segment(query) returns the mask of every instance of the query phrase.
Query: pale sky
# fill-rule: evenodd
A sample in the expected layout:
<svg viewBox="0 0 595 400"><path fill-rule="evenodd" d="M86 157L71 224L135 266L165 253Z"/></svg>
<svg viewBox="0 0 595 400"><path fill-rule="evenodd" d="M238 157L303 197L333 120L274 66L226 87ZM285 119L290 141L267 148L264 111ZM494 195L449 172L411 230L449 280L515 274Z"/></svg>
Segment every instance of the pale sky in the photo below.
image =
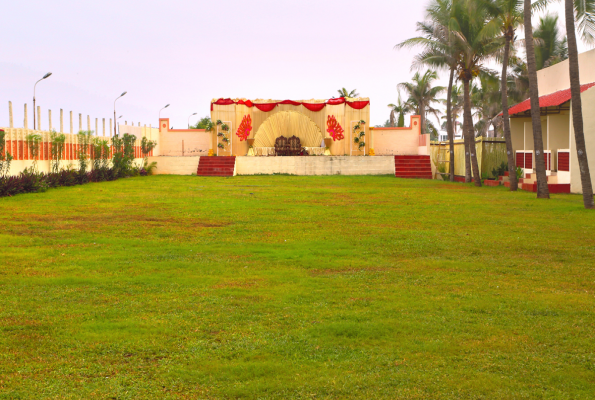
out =
<svg viewBox="0 0 595 400"><path fill-rule="evenodd" d="M174 128L185 128L190 114L197 112L190 122L209 114L210 99L224 97L291 99L325 99L337 95L338 88L357 89L361 96L371 98L371 125L382 124L389 116L387 104L397 102L396 84L411 79L410 65L414 51L392 49L396 43L416 35L415 22L423 20L426 1L384 0L302 0L298 1L246 0L195 1L127 0L78 1L70 0L21 0L3 3L0 31L0 126L8 126L8 100L13 102L15 127L23 126L23 104L28 103L30 129L32 125L32 100L34 83L50 70L54 74L37 85L36 99L42 110L41 129L48 128L48 108L52 110L53 127L59 127L59 108L65 111L65 131L69 130L66 116L70 110L75 113L75 130L78 129L78 113L82 113L85 127L87 114L93 118L113 118L113 101L125 90L129 94L117 101L117 115L130 122L157 126L159 109L170 102L170 107L162 111L162 117L169 117ZM558 11L563 21L563 8L556 4L550 11Z"/></svg>

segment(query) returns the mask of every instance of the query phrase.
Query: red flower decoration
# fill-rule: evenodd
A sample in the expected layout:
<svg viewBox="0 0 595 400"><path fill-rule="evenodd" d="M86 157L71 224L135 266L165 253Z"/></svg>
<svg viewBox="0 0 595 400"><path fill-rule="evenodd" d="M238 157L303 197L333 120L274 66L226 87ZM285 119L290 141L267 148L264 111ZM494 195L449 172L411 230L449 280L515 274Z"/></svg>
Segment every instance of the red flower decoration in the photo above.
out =
<svg viewBox="0 0 595 400"><path fill-rule="evenodd" d="M340 124L336 120L335 116L330 116L329 114L327 121L327 127L328 127L327 131L333 139L333 141L345 139L343 133L344 131Z"/></svg>
<svg viewBox="0 0 595 400"><path fill-rule="evenodd" d="M251 122L252 124L251 116L249 115L245 115L236 133L236 134L240 139L240 141L243 141L247 139L252 129Z"/></svg>

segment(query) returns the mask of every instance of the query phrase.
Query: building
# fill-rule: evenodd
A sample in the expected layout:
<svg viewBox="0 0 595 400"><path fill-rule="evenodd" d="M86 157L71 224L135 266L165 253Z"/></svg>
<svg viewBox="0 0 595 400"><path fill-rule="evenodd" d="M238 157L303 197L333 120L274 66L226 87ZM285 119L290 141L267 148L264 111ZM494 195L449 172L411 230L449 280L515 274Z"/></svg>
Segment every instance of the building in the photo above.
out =
<svg viewBox="0 0 595 400"><path fill-rule="evenodd" d="M582 193L581 181L576 150L572 119L570 85L568 60L538 71L538 79L544 155L535 154L529 99L510 108L510 116L512 143L517 167L523 168L525 175L522 184L523 189L536 191L535 174L535 157L545 157L550 192ZM585 140L593 184L595 185L595 88L595 49L579 55L580 78Z"/></svg>

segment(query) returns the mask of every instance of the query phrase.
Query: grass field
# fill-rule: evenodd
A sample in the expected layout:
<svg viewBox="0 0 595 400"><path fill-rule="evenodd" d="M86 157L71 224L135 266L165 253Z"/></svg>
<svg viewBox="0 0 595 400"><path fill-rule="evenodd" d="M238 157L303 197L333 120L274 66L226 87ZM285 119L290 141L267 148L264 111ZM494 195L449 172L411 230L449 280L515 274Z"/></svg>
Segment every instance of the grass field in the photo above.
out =
<svg viewBox="0 0 595 400"><path fill-rule="evenodd" d="M595 212L583 210L580 195L553 195L551 200L535 200L535 194L432 181L402 180L391 177L316 177L270 176L222 178L156 176L66 188L0 199L0 399L61 398L135 399L146 398L262 398L577 399L593 399L595 393Z"/></svg>

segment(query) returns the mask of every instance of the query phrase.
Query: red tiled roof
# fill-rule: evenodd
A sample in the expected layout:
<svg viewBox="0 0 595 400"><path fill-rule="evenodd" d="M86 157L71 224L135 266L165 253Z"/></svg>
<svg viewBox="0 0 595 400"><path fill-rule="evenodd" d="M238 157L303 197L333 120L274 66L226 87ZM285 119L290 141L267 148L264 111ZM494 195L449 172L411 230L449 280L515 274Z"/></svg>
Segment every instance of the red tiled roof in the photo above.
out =
<svg viewBox="0 0 595 400"><path fill-rule="evenodd" d="M571 92L570 87L569 89L558 91L544 96L540 96L539 101L540 108L558 106L571 100ZM526 100L513 106L509 110L509 116L531 110L530 99L526 99ZM581 85L581 93L594 86L595 86L595 82L592 83Z"/></svg>

